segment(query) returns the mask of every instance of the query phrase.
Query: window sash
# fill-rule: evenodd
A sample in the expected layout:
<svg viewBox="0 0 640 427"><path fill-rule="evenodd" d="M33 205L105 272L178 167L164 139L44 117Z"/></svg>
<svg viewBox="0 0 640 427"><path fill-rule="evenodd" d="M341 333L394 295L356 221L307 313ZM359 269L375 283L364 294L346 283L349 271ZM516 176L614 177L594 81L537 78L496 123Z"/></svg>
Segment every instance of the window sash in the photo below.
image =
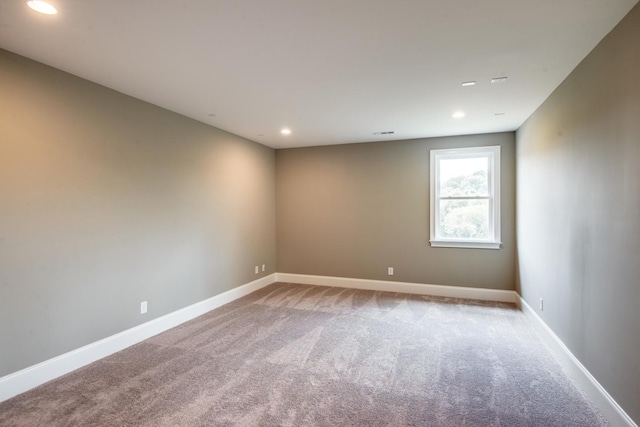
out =
<svg viewBox="0 0 640 427"><path fill-rule="evenodd" d="M441 200L474 200L491 199L491 197L489 196L439 196L438 199Z"/></svg>

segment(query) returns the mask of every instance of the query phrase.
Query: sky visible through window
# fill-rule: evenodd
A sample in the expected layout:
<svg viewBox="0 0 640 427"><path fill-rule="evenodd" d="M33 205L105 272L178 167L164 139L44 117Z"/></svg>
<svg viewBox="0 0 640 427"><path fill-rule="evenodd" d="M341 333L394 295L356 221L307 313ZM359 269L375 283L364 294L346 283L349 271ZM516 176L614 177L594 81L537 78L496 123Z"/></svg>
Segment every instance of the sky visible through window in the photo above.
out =
<svg viewBox="0 0 640 427"><path fill-rule="evenodd" d="M444 159L440 161L440 177L442 184L454 177L472 175L477 171L482 170L486 172L488 168L487 157L479 157L475 158L451 159Z"/></svg>

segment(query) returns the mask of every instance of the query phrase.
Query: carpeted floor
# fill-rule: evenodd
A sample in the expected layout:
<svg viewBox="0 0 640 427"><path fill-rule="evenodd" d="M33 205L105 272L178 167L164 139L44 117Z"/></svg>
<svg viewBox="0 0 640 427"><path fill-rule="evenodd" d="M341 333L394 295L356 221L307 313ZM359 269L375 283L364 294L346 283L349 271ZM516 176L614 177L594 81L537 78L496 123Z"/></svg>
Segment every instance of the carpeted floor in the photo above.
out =
<svg viewBox="0 0 640 427"><path fill-rule="evenodd" d="M566 376L519 311L509 305L380 292L277 283L155 337L0 404L0 426L12 426L426 426L586 426L607 425L605 420Z"/></svg>

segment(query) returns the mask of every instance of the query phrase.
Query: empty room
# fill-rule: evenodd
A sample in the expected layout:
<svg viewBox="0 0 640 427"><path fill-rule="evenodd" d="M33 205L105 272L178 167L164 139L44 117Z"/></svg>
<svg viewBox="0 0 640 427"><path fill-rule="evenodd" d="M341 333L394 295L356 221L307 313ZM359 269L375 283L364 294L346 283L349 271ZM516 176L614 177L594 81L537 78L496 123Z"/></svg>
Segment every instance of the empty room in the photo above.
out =
<svg viewBox="0 0 640 427"><path fill-rule="evenodd" d="M640 418L640 7L637 0L290 1L200 0L185 1L3 0L0 4L0 426L638 426Z"/></svg>

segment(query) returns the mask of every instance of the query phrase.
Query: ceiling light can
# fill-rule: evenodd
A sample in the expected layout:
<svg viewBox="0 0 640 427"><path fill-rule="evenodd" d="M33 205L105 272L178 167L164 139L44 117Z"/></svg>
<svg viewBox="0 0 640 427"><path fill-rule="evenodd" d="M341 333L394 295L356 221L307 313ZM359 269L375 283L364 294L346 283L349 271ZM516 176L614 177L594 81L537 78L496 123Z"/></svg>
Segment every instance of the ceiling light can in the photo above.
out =
<svg viewBox="0 0 640 427"><path fill-rule="evenodd" d="M33 10L40 13L48 15L52 15L57 14L57 9L52 5L44 1L38 0L32 0L27 2L27 5Z"/></svg>

